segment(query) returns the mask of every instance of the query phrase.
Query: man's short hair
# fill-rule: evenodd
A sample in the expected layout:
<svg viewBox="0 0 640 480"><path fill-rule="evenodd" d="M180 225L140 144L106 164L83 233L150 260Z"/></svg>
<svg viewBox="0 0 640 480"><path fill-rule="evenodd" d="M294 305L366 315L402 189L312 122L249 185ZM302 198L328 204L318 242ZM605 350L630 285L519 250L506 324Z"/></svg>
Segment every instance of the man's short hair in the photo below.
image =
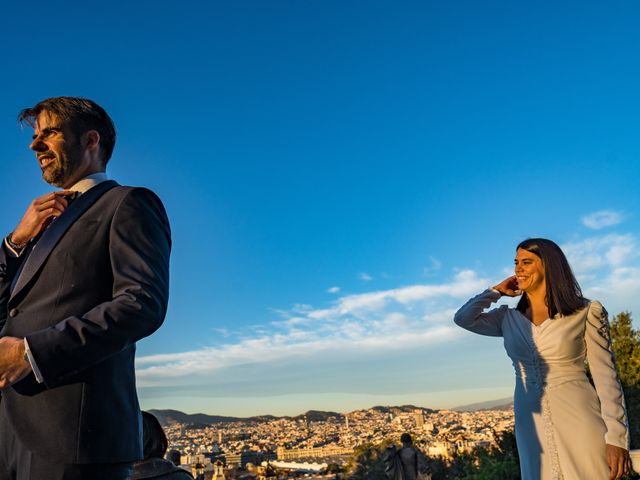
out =
<svg viewBox="0 0 640 480"><path fill-rule="evenodd" d="M144 460L147 460L151 458L163 458L168 447L168 441L165 433L157 418L152 414L142 410L143 440L143 450Z"/></svg>
<svg viewBox="0 0 640 480"><path fill-rule="evenodd" d="M178 450L172 449L166 453L165 458L170 461L176 466L180 466L181 462L181 454Z"/></svg>
<svg viewBox="0 0 640 480"><path fill-rule="evenodd" d="M100 147L103 154L102 162L105 167L111 156L115 145L116 135L114 123L104 109L90 99L76 97L62 96L60 97L52 97L41 101L31 108L26 108L21 111L18 117L19 122L34 127L38 116L42 111L54 114L78 137L90 130L96 130L100 136Z"/></svg>
<svg viewBox="0 0 640 480"><path fill-rule="evenodd" d="M403 433L400 438L400 441L403 443L412 443L412 438L410 434L408 433Z"/></svg>

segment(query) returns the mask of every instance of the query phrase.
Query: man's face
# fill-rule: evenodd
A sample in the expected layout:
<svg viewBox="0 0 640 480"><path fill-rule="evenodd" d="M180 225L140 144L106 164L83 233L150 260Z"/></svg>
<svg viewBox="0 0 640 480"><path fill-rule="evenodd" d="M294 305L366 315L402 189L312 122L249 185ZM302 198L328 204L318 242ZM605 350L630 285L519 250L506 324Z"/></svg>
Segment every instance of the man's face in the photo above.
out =
<svg viewBox="0 0 640 480"><path fill-rule="evenodd" d="M43 111L37 117L33 138L30 148L35 152L41 169L43 179L51 185L62 188L68 188L77 180L78 172L82 164L84 152L79 140L63 122L54 114Z"/></svg>

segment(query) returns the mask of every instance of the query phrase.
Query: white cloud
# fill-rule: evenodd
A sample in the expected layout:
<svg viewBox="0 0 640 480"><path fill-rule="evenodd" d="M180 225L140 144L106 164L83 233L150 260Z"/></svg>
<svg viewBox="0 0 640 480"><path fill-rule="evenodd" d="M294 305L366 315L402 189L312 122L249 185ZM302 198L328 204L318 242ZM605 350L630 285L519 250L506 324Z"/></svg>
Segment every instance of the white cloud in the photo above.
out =
<svg viewBox="0 0 640 480"><path fill-rule="evenodd" d="M622 223L623 218L622 213L611 210L601 210L582 217L582 222L586 227L597 230Z"/></svg>
<svg viewBox="0 0 640 480"><path fill-rule="evenodd" d="M365 281L369 281L373 280L373 277L367 273L365 272L363 272L358 275L358 277L359 279Z"/></svg>
<svg viewBox="0 0 640 480"><path fill-rule="evenodd" d="M488 281L471 270L463 270L456 273L450 282L435 284L420 284L354 295L346 295L336 299L329 308L316 309L306 304L295 305L289 312L276 311L284 319L271 323L271 332L251 338L244 338L234 343L187 352L144 356L137 359L137 375L141 387L166 386L198 379L203 375L223 375L227 371L249 365L260 365L283 362L294 365L293 369L323 361L330 357L333 361L346 355L356 357L373 354L383 357L399 350L422 348L461 336L463 332L451 323L452 315L465 299L486 287Z"/></svg>
<svg viewBox="0 0 640 480"><path fill-rule="evenodd" d="M640 254L637 237L632 234L609 234L584 239L564 245L562 247L581 285L583 292L588 298L601 300L612 314L625 310L636 310L636 315L640 314L638 294L640 290Z"/></svg>
<svg viewBox="0 0 640 480"><path fill-rule="evenodd" d="M578 241L567 243L561 247L567 256L574 271L579 274L588 272L599 269L616 267L638 258L637 242L636 237L630 234L608 234L608 235L592 237Z"/></svg>
<svg viewBox="0 0 640 480"><path fill-rule="evenodd" d="M243 340L238 343L186 352L170 354L151 355L138 358L136 362L138 383L141 387L162 386L189 383L189 376L198 383L202 375L209 375L219 373L224 370L251 365L263 365L284 360L290 364L292 370L311 361L322 361L326 358L334 359L346 352L351 356L359 356L419 347L425 348L432 344L455 338L464 332L450 324L416 330L414 325L398 316L391 315L384 323L371 323L381 330L373 333L368 326L358 322L345 322L339 332L334 335L317 336L312 333L299 330L289 331L287 335L276 335L260 338Z"/></svg>
<svg viewBox="0 0 640 480"><path fill-rule="evenodd" d="M232 334L224 340L228 343L186 352L143 356L136 360L138 382L143 392L188 392L212 396L247 395L260 396L272 394L330 391L374 393L385 389L408 394L424 378L432 388L451 388L459 382L485 381L480 376L471 378L466 374L468 363L475 360L473 348L481 349L484 361L492 354L498 363L505 355L495 340L469 334L452 325L452 316L465 300L492 284L489 275L468 269L456 271L447 281L412 284L390 289L339 295L332 302L320 307L304 303L296 304L286 310L273 310L279 319L252 330L251 336ZM612 314L638 307L636 315L640 313L640 260L637 237L632 234L608 234L579 239L563 246L587 296L602 301ZM506 368L496 372L495 384L500 385L512 375ZM467 342L463 348L453 346L454 342ZM495 273L500 276L500 266L496 264Z"/></svg>
<svg viewBox="0 0 640 480"><path fill-rule="evenodd" d="M333 286L326 291L329 293L338 293L340 291L340 287L336 286Z"/></svg>
<svg viewBox="0 0 640 480"><path fill-rule="evenodd" d="M230 333L228 329L226 328L213 328L212 331L213 331L225 338L230 336Z"/></svg>
<svg viewBox="0 0 640 480"><path fill-rule="evenodd" d="M324 319L340 317L350 315L360 318L369 316L374 312L378 311L392 304L400 305L406 308L414 303L431 299L435 300L448 298L465 299L486 287L489 283L488 279L478 277L473 270L463 270L458 272L452 282L441 284L419 284L387 290L368 292L369 293L348 295L340 298L332 308L315 310L308 313L311 318Z"/></svg>
<svg viewBox="0 0 640 480"><path fill-rule="evenodd" d="M440 271L442 267L442 262L436 258L430 255L429 260L429 265L425 266L423 270L425 274L431 274L435 272Z"/></svg>

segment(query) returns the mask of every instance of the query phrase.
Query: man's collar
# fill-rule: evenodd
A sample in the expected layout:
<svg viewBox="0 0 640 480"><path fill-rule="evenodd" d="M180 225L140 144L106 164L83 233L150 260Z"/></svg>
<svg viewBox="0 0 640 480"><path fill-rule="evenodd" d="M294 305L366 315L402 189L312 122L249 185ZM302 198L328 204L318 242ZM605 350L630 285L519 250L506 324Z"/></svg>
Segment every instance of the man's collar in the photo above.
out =
<svg viewBox="0 0 640 480"><path fill-rule="evenodd" d="M89 190L91 188L107 180L108 180L107 174L104 172L96 172L98 173L91 174L85 177L69 188L68 190L76 191L82 194Z"/></svg>

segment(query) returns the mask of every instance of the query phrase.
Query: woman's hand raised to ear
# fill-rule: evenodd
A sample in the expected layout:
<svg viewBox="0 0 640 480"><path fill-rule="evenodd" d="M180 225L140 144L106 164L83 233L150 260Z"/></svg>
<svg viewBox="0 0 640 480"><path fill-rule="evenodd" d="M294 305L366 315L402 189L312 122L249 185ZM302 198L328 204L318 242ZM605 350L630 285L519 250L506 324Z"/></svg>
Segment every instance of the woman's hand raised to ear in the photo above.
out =
<svg viewBox="0 0 640 480"><path fill-rule="evenodd" d="M507 278L497 285L492 288L496 290L501 293L501 295L512 297L519 296L522 292L518 288L518 283L515 275Z"/></svg>

